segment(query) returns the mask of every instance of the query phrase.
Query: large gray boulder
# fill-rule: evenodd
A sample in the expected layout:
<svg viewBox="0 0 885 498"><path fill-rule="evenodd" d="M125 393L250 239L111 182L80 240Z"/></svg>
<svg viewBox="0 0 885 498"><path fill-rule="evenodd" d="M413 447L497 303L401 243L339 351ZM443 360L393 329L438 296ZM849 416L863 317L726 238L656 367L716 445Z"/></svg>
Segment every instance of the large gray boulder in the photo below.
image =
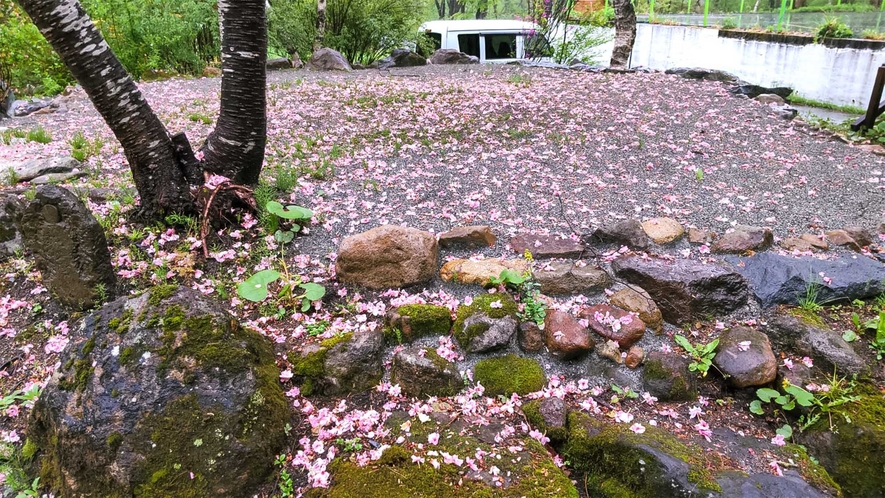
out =
<svg viewBox="0 0 885 498"><path fill-rule="evenodd" d="M37 159L33 159L20 163L12 165L13 174L17 181L22 182L30 181L36 178L52 174L62 174L71 173L80 169L81 163L72 157L66 156L57 156L55 157Z"/></svg>
<svg viewBox="0 0 885 498"><path fill-rule="evenodd" d="M665 71L666 74L676 75L687 79L711 81L716 81L728 83L736 83L740 81L738 77L725 71L702 68L691 68L681 67L679 68L672 68Z"/></svg>
<svg viewBox="0 0 885 498"><path fill-rule="evenodd" d="M427 65L427 59L419 54L407 49L396 49L389 56L378 63L378 69L385 69L393 67L414 67Z"/></svg>
<svg viewBox="0 0 885 498"><path fill-rule="evenodd" d="M339 52L329 48L321 48L313 53L307 65L309 70L328 71L340 71L349 72L353 70L350 64L344 56Z"/></svg>
<svg viewBox="0 0 885 498"><path fill-rule="evenodd" d="M818 304L840 300L864 299L885 292L885 265L865 256L840 256L830 260L823 260L812 257L797 258L766 252L749 257L727 256L726 261L732 263L735 268L749 283L751 290L762 306L769 307L778 304L798 304L799 299L807 297L809 289L815 290ZM822 282L821 273L830 280Z"/></svg>
<svg viewBox="0 0 885 498"><path fill-rule="evenodd" d="M719 316L735 310L745 305L748 298L747 282L732 268L728 265L717 263L702 264L696 261L680 259L670 262L654 258L648 259L632 256L618 259L612 263L612 267L618 277L645 290L653 299L660 309L666 321L677 324L685 323L699 316Z"/></svg>
<svg viewBox="0 0 885 498"><path fill-rule="evenodd" d="M822 323L818 324L812 323L807 320L787 314L779 314L769 321L765 331L774 344L794 354L809 356L814 360L815 364L831 374L835 368L839 375L869 373L870 367L862 357L841 337L841 333L834 331Z"/></svg>
<svg viewBox="0 0 885 498"><path fill-rule="evenodd" d="M438 65L478 64L479 60L477 57L468 55L455 49L439 49L431 56L430 60L431 64Z"/></svg>
<svg viewBox="0 0 885 498"><path fill-rule="evenodd" d="M42 483L61 497L192 496L252 496L272 472L274 456L285 448L285 428L291 414L279 384L279 374L270 344L256 332L240 327L227 312L198 292L185 287L160 286L138 297L117 299L85 318L60 359L60 367L52 376L34 408L28 428L29 437L39 450Z"/></svg>
<svg viewBox="0 0 885 498"><path fill-rule="evenodd" d="M93 307L101 295L113 297L115 293L116 279L103 229L85 205L71 192L60 187L45 185L37 188L35 199L26 207L21 216L20 226L25 247L35 255L37 267L42 273L44 284L59 300L64 306L78 310L84 310Z"/></svg>
<svg viewBox="0 0 885 498"><path fill-rule="evenodd" d="M340 243L336 265L337 278L342 282L356 284L375 289L393 288L425 283L431 280L436 273L439 248L436 237L431 233L407 227L388 225L374 228L363 233L347 237Z"/></svg>

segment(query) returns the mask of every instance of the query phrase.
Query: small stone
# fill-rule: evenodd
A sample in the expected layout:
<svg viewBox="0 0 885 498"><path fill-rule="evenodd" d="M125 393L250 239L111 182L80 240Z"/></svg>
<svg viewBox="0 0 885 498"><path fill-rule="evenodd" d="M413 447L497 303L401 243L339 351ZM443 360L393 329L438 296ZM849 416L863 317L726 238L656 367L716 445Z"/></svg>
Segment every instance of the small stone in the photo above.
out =
<svg viewBox="0 0 885 498"><path fill-rule="evenodd" d="M463 380L455 364L439 356L433 348L410 347L399 351L394 356L391 372L392 382L399 384L406 395L414 397L423 398L430 396L452 396L458 393L464 385Z"/></svg>
<svg viewBox="0 0 885 498"><path fill-rule="evenodd" d="M549 235L520 234L510 239L510 246L517 254L522 255L528 250L534 259L546 259L555 258L574 259L582 256L586 248L579 242L566 238L564 239Z"/></svg>
<svg viewBox="0 0 885 498"><path fill-rule="evenodd" d="M754 100L764 104L769 104L784 105L785 103L785 99L778 95L763 93L755 97Z"/></svg>
<svg viewBox="0 0 885 498"><path fill-rule="evenodd" d="M794 362L791 368L787 368L786 365L778 365L778 380L781 384L786 381L795 386L805 386L813 380L813 374L810 368L800 362Z"/></svg>
<svg viewBox="0 0 885 498"><path fill-rule="evenodd" d="M618 364L622 364L622 358L620 348L617 342L610 340L598 344L595 350L599 356L606 358Z"/></svg>
<svg viewBox="0 0 885 498"><path fill-rule="evenodd" d="M517 322L512 317L492 318L484 313L476 313L465 320L463 324L465 332L464 336L469 338L469 343L460 345L469 353L484 353L504 348L509 344L517 329Z"/></svg>
<svg viewBox="0 0 885 498"><path fill-rule="evenodd" d="M553 262L546 264L536 264L533 274L535 281L539 283L541 292L547 295L587 294L601 290L611 283L607 273L601 268L587 265L582 267L570 262Z"/></svg>
<svg viewBox="0 0 885 498"><path fill-rule="evenodd" d="M499 277L502 271L507 270L513 271L521 275L528 271L528 262L522 259L510 259L490 258L481 260L457 259L446 262L440 270L440 276L444 281L468 285L472 284L481 285L487 285L491 279Z"/></svg>
<svg viewBox="0 0 885 498"><path fill-rule="evenodd" d="M661 402L678 401L691 401L697 399L697 374L689 370L689 361L678 354L672 352L652 351L644 361L643 379L644 389Z"/></svg>
<svg viewBox="0 0 885 498"><path fill-rule="evenodd" d="M854 251L859 252L861 251L859 244L844 230L833 230L825 233L828 241L837 246L844 246Z"/></svg>
<svg viewBox="0 0 885 498"><path fill-rule="evenodd" d="M876 144L863 144L861 145L856 145L856 147L862 150L878 155L885 155L885 149L882 145Z"/></svg>
<svg viewBox="0 0 885 498"><path fill-rule="evenodd" d="M726 378L731 385L740 388L766 385L775 380L777 373L777 360L772 350L768 337L762 332L746 327L739 326L726 330L720 337L716 355L713 362L716 367Z"/></svg>
<svg viewBox="0 0 885 498"><path fill-rule="evenodd" d="M365 330L361 329L352 333L350 340L338 342L325 353L324 378L317 380L324 394L331 396L354 392L368 391L379 383L384 369L382 355L384 348L383 336L380 330Z"/></svg>
<svg viewBox="0 0 885 498"><path fill-rule="evenodd" d="M420 230L399 226L387 225L374 228L363 233L346 237L339 246L336 267L337 279L342 282L355 284L374 289L401 287L429 282L433 277L437 268L438 244L435 235Z"/></svg>
<svg viewBox="0 0 885 498"><path fill-rule="evenodd" d="M608 297L611 304L627 311L637 313L646 326L656 332L660 332L663 325L662 313L656 304L648 294L644 290L637 288L626 287Z"/></svg>
<svg viewBox="0 0 885 498"><path fill-rule="evenodd" d="M800 239L806 242L816 249L825 251L829 249L829 245L827 241L822 237L812 234L801 234Z"/></svg>
<svg viewBox="0 0 885 498"><path fill-rule="evenodd" d="M685 231L681 224L677 221L671 218L661 217L663 218L653 218L642 223L642 227L645 232L656 244L663 245L673 242L681 238Z"/></svg>
<svg viewBox="0 0 885 498"><path fill-rule="evenodd" d="M2 194L0 197L0 261L4 260L8 257L14 255L22 246L22 239L19 226L19 220L23 207L15 195L10 195Z"/></svg>
<svg viewBox="0 0 885 498"><path fill-rule="evenodd" d="M518 342L520 347L524 352L531 353L537 352L542 350L545 344L544 339L544 334L540 327L534 322L523 322L519 325L518 334Z"/></svg>
<svg viewBox="0 0 885 498"><path fill-rule="evenodd" d="M813 247L810 243L800 238L794 237L788 237L780 242L781 247L789 251L809 252L812 251Z"/></svg>
<svg viewBox="0 0 885 498"><path fill-rule="evenodd" d="M624 245L632 249L644 250L649 248L653 243L643 229L642 225L637 219L629 219L609 225L605 225L599 228L593 233L591 237L594 242L611 243Z"/></svg>
<svg viewBox="0 0 885 498"><path fill-rule="evenodd" d="M861 247L867 247L873 244L874 240L870 231L862 227L844 227L844 231Z"/></svg>
<svg viewBox="0 0 885 498"><path fill-rule="evenodd" d="M548 310L546 315L544 331L546 345L552 356L562 360L576 359L590 352L594 346L589 330L584 327L573 317L568 313L556 310Z"/></svg>
<svg viewBox="0 0 885 498"><path fill-rule="evenodd" d="M735 230L720 237L714 244L711 249L713 253L725 253L740 254L751 250L756 251L764 250L771 246L773 240L773 236L770 230L766 228L738 225Z"/></svg>
<svg viewBox="0 0 885 498"><path fill-rule="evenodd" d="M565 401L557 397L552 397L548 398L544 398L539 401L538 411L544 423L545 432L550 433L565 435L568 411L569 411Z"/></svg>
<svg viewBox="0 0 885 498"><path fill-rule="evenodd" d="M694 244L708 244L712 243L713 238L715 238L715 234L709 230L705 230L693 228L689 228L688 233L688 239L689 243Z"/></svg>
<svg viewBox="0 0 885 498"><path fill-rule="evenodd" d="M600 304L584 308L580 311L579 316L588 320L590 328L603 337L617 342L622 349L627 349L643 337L646 327L645 323L637 316L621 309L605 304Z"/></svg>
<svg viewBox="0 0 885 498"><path fill-rule="evenodd" d="M644 350L640 347L635 345L630 348L624 361L625 365L630 369L634 369L638 368L641 364L644 358Z"/></svg>
<svg viewBox="0 0 885 498"><path fill-rule="evenodd" d="M484 247L493 247L497 241L496 237L489 226L467 226L457 227L447 232L443 233L439 236L439 243L442 248L457 247L475 248Z"/></svg>
<svg viewBox="0 0 885 498"><path fill-rule="evenodd" d="M842 339L841 334L822 323L813 323L801 318L788 314L779 314L767 323L766 333L774 344L785 350L798 355L809 356L817 366L828 372L835 370L841 374L862 375L869 373L869 367L867 363L854 349L851 345Z"/></svg>

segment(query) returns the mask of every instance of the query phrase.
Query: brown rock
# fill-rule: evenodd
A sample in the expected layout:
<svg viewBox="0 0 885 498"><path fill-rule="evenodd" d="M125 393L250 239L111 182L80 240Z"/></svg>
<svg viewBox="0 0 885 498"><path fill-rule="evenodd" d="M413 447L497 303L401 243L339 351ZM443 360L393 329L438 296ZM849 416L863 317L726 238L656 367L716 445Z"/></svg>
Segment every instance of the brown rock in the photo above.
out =
<svg viewBox="0 0 885 498"><path fill-rule="evenodd" d="M631 369L637 368L642 362L644 358L644 351L641 347L634 345L629 350L626 357L624 362L627 367Z"/></svg>
<svg viewBox="0 0 885 498"><path fill-rule="evenodd" d="M845 246L855 251L860 252L860 245L844 230L833 230L827 232L825 234L829 242L838 246Z"/></svg>
<svg viewBox="0 0 885 498"><path fill-rule="evenodd" d="M865 144L856 146L862 150L878 155L885 155L885 147L877 144Z"/></svg>
<svg viewBox="0 0 885 498"><path fill-rule="evenodd" d="M580 242L569 239L563 239L550 235L543 235L521 234L514 237L510 240L510 245L515 252L521 255L527 250L532 254L533 258L538 259L563 258L571 259L578 258L584 253L585 247Z"/></svg>
<svg viewBox="0 0 885 498"><path fill-rule="evenodd" d="M216 67L207 66L203 69L202 76L205 77L221 77L221 69Z"/></svg>
<svg viewBox="0 0 885 498"><path fill-rule="evenodd" d="M790 237L781 241L780 244L784 249L791 251L810 252L813 248L811 244L804 240L800 238L794 237Z"/></svg>
<svg viewBox="0 0 885 498"><path fill-rule="evenodd" d="M689 360L674 352L651 351L645 361L643 376L644 389L663 402L670 401L691 401L697 399L697 374L689 370Z"/></svg>
<svg viewBox="0 0 885 498"><path fill-rule="evenodd" d="M627 349L643 337L646 327L645 323L637 316L621 309L605 304L599 304L582 309L579 316L588 320L591 329L603 337L617 342L622 349Z"/></svg>
<svg viewBox="0 0 885 498"><path fill-rule="evenodd" d="M536 264L533 273L533 277L540 285L541 292L548 295L563 295L581 293L587 293L604 288L611 282L607 273L600 268L593 266L585 266L581 267L569 262L554 262L544 265Z"/></svg>
<svg viewBox="0 0 885 498"><path fill-rule="evenodd" d="M519 325L518 334L518 342L521 349L525 352L532 353L541 351L545 344L544 332L540 328L535 322L524 322Z"/></svg>
<svg viewBox="0 0 885 498"><path fill-rule="evenodd" d="M693 228L689 228L688 233L688 239L689 243L694 244L710 244L715 237L714 233L708 230L705 230Z"/></svg>
<svg viewBox="0 0 885 498"><path fill-rule="evenodd" d="M730 384L739 388L765 385L775 380L777 373L777 360L772 350L769 339L764 333L750 328L738 326L725 331L720 337L716 355L713 362L716 367L727 379Z"/></svg>
<svg viewBox="0 0 885 498"><path fill-rule="evenodd" d="M430 233L411 228L389 225L374 228L366 232L347 237L340 244L336 266L337 278L342 282L355 284L375 289L381 289L425 283L432 279L437 268L438 248L436 237Z"/></svg>
<svg viewBox="0 0 885 498"><path fill-rule="evenodd" d="M646 234L657 244L663 245L673 242L681 238L684 234L685 230L679 222L671 218L661 217L663 218L653 218L642 223L642 227Z"/></svg>
<svg viewBox="0 0 885 498"><path fill-rule="evenodd" d="M844 227L844 231L853 239L854 239L859 246L863 247L867 247L873 244L873 239L872 235L869 230L862 227L852 226L854 227Z"/></svg>
<svg viewBox="0 0 885 498"><path fill-rule="evenodd" d="M774 94L760 94L753 99L764 104L768 104L785 105L785 100L778 95Z"/></svg>
<svg viewBox="0 0 885 498"><path fill-rule="evenodd" d="M470 248L481 247L491 247L495 245L497 238L488 226L461 226L444 233L439 236L439 243L442 248L455 247L466 247Z"/></svg>
<svg viewBox="0 0 885 498"><path fill-rule="evenodd" d="M637 313L646 326L656 332L660 332L662 328L663 322L662 314L656 303L652 299L644 290L627 287L613 294L609 299L612 304L627 311Z"/></svg>
<svg viewBox="0 0 885 498"><path fill-rule="evenodd" d="M588 329L584 327L573 317L569 314L558 310L549 310L546 315L544 331L546 345L551 355L558 359L565 360L579 358L592 350L594 345Z"/></svg>
<svg viewBox="0 0 885 498"><path fill-rule="evenodd" d="M611 340L607 340L596 347L596 353L600 356L608 359L618 364L621 364L623 360L621 354L620 348L617 342Z"/></svg>
<svg viewBox="0 0 885 498"><path fill-rule="evenodd" d="M829 249L829 245L827 241L823 238L819 236L812 234L807 234L800 235L800 239L810 244L813 248L825 251Z"/></svg>
<svg viewBox="0 0 885 498"><path fill-rule="evenodd" d="M352 68L347 60L341 53L330 48L321 48L313 53L307 65L308 69L312 70L329 71L340 71L351 72Z"/></svg>
<svg viewBox="0 0 885 498"><path fill-rule="evenodd" d="M727 253L738 254L752 250L764 250L770 247L773 241L773 236L770 230L764 228L739 225L733 231L722 236L713 245L711 249L713 253Z"/></svg>
<svg viewBox="0 0 885 498"><path fill-rule="evenodd" d="M440 270L440 275L443 280L464 284L487 285L491 279L499 277L502 271L511 270L522 274L528 271L528 262L519 258L510 260L495 258L480 260L456 259L444 264Z"/></svg>
<svg viewBox="0 0 885 498"><path fill-rule="evenodd" d="M644 250L649 248L652 242L643 229L642 225L638 220L632 219L628 219L612 224L602 226L593 232L592 236L592 240L604 243L614 243L624 245L632 249L637 249Z"/></svg>

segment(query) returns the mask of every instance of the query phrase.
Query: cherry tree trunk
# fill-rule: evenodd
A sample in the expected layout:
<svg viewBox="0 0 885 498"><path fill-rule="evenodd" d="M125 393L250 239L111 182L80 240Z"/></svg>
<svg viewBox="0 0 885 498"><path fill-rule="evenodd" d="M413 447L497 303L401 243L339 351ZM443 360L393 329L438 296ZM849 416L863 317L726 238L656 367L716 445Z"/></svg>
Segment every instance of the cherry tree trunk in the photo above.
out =
<svg viewBox="0 0 885 498"><path fill-rule="evenodd" d="M630 0L612 0L615 16L615 31L614 46L610 66L614 68L626 68L632 51L636 36L636 19L635 10Z"/></svg>
<svg viewBox="0 0 885 498"><path fill-rule="evenodd" d="M146 101L138 88L77 0L19 0L20 5L30 17L90 98L94 105L123 147L141 200L142 213L150 217L157 217L169 212L188 213L193 211L193 199L172 142L165 128Z"/></svg>
<svg viewBox="0 0 885 498"><path fill-rule="evenodd" d="M326 27L326 19L327 21L326 10L327 0L317 0L317 9L316 32L313 46L313 50L316 51L323 47L324 43L324 38Z"/></svg>
<svg viewBox="0 0 885 498"><path fill-rule="evenodd" d="M222 49L222 80L220 114L215 128L201 148L203 155L203 167L206 171L231 178L236 184L257 185L263 163L266 143L266 69L267 51L266 6L265 0L219 0L218 5L221 27Z"/></svg>

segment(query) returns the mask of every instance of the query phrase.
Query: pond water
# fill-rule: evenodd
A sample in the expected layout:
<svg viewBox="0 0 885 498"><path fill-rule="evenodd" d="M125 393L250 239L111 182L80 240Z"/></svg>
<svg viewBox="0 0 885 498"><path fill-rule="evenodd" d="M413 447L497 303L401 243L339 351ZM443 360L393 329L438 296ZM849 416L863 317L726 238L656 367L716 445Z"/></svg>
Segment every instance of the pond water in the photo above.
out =
<svg viewBox="0 0 885 498"><path fill-rule="evenodd" d="M855 121L861 115L846 113L839 111L818 108L801 105L792 105L792 107L796 108L801 116L810 116L822 119L828 119L834 123L841 123L847 120Z"/></svg>
<svg viewBox="0 0 885 498"><path fill-rule="evenodd" d="M790 31L812 32L828 18L839 17L858 37L865 30L885 31L885 11L872 12L813 13L810 12L785 13L783 28ZM758 13L746 12L742 14L734 13L726 13L708 14L708 26L721 25L724 19L731 19L741 28L777 26L779 12L764 12ZM655 18L658 22L665 21L685 25L692 25L701 26L704 22L704 16L700 14L656 14ZM638 21L648 22L648 15L637 15Z"/></svg>

